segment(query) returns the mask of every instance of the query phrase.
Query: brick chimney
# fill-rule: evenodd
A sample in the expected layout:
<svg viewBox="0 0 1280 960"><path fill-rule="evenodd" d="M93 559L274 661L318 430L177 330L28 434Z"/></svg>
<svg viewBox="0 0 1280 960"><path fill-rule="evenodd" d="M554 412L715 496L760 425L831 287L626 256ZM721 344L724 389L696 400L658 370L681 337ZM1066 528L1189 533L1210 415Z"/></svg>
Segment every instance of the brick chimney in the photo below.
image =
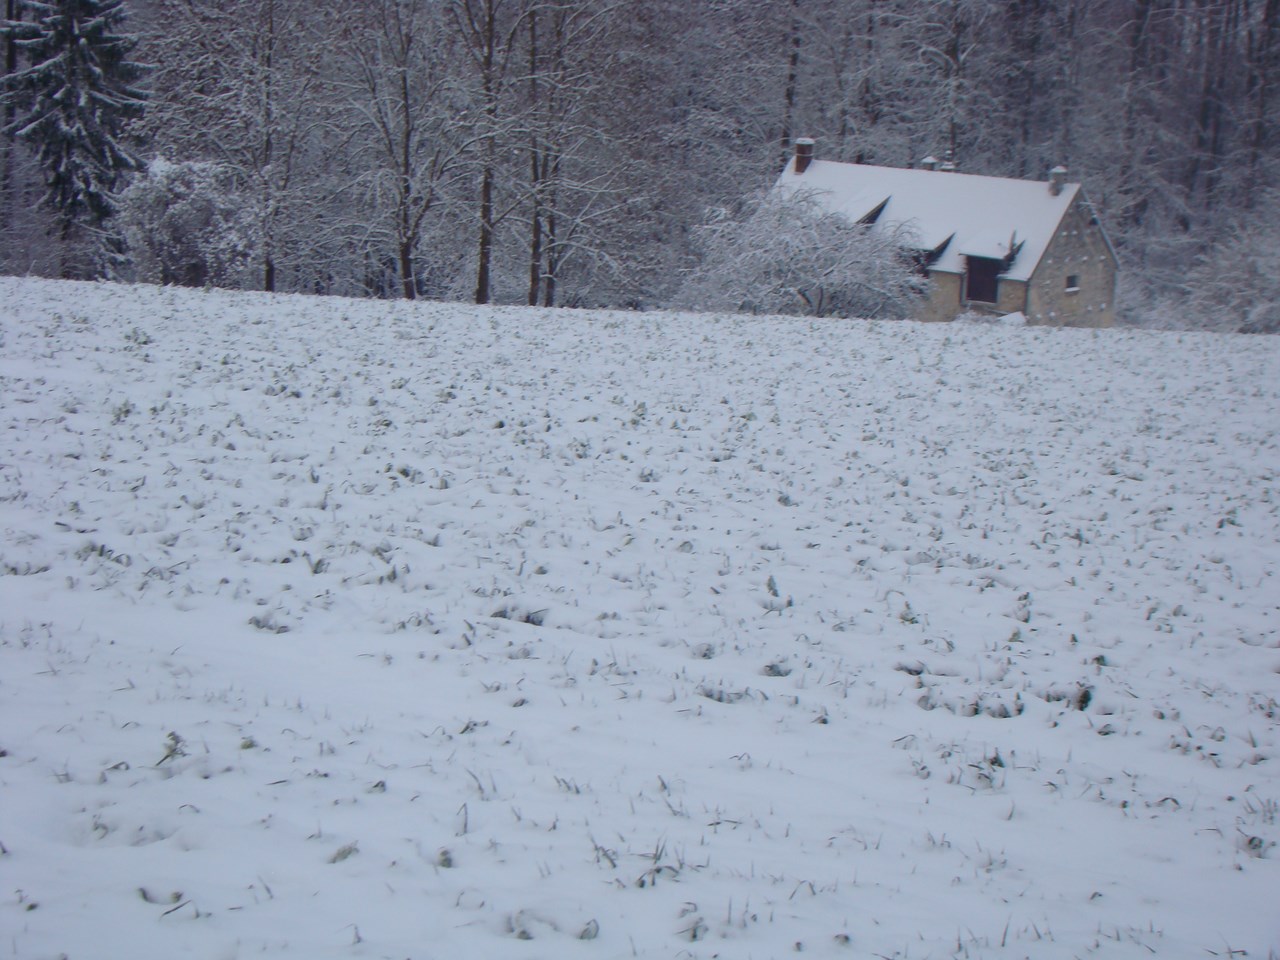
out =
<svg viewBox="0 0 1280 960"><path fill-rule="evenodd" d="M1059 165L1053 168L1049 173L1049 187L1050 193L1054 196L1060 195L1064 186L1068 172L1065 166Z"/></svg>
<svg viewBox="0 0 1280 960"><path fill-rule="evenodd" d="M799 175L805 172L814 158L815 141L811 138L798 138L795 142L795 173Z"/></svg>

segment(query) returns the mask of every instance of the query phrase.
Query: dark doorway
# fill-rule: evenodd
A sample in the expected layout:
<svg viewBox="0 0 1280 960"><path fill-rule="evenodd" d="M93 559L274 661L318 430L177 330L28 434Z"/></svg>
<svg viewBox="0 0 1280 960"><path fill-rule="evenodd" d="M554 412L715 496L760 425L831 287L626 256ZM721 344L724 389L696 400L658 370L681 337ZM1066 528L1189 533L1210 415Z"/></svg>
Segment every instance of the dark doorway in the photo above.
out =
<svg viewBox="0 0 1280 960"><path fill-rule="evenodd" d="M998 276L1004 265L1002 260L982 257L968 256L967 260L966 283L966 300L996 304L998 297Z"/></svg>

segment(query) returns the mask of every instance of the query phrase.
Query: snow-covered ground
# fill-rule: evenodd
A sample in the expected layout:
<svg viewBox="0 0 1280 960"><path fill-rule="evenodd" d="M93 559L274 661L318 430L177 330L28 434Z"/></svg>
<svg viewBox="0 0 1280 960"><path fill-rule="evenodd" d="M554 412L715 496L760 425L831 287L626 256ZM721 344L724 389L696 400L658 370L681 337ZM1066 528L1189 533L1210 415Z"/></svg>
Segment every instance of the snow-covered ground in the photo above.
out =
<svg viewBox="0 0 1280 960"><path fill-rule="evenodd" d="M2 279L0 299L0 956L26 958L781 958L1280 957L1280 338L473 308Z"/></svg>

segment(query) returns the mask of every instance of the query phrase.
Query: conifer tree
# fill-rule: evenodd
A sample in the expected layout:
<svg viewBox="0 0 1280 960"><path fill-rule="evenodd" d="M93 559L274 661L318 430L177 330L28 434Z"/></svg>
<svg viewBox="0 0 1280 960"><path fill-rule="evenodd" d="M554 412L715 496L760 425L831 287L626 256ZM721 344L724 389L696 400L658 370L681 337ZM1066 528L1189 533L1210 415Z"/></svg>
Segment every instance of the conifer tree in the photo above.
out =
<svg viewBox="0 0 1280 960"><path fill-rule="evenodd" d="M53 214L59 238L64 244L63 273L70 273L67 246L87 228L98 228L114 211L113 195L123 172L139 169L141 164L125 143L125 125L143 112L145 95L138 85L146 69L129 58L134 41L116 31L124 17L124 0L18 0L29 19L5 20L3 29L23 52L27 66L3 78L3 99L16 107L13 121L6 125L6 132L31 144L46 183L43 203Z"/></svg>

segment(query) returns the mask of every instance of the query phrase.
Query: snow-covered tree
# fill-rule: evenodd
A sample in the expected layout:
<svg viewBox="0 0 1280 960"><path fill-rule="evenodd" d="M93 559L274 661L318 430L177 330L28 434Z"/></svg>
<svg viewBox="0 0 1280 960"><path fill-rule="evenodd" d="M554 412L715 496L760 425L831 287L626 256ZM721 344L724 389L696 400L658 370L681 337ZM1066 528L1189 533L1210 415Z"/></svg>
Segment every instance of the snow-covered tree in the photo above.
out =
<svg viewBox="0 0 1280 960"><path fill-rule="evenodd" d="M1164 319L1184 322L1198 327L1256 333L1280 333L1280 190L1262 197L1250 215L1224 232L1221 240L1212 246L1186 275L1171 316Z"/></svg>
<svg viewBox="0 0 1280 960"><path fill-rule="evenodd" d="M0 117L0 130L5 131L0 136L0 212L0 224L7 228L12 214L16 159L12 135L7 132L16 119L16 104L13 98L6 97ZM4 61L4 77L10 77L18 72L17 23L20 11L17 0L6 0L4 27L0 27L0 41L2 45Z"/></svg>
<svg viewBox="0 0 1280 960"><path fill-rule="evenodd" d="M908 231L855 223L840 214L827 211L810 195L802 193L783 195L773 192L749 203L745 212L735 215L726 210L716 210L700 231L705 258L683 293L684 305L703 310L873 318L909 316L925 284L909 247Z"/></svg>
<svg viewBox="0 0 1280 960"><path fill-rule="evenodd" d="M517 51L517 39L526 17L535 4L530 0L450 0L450 16L465 53L463 60L469 65L469 84L473 101L469 125L478 145L475 163L478 182L477 215L479 234L476 250L476 282L474 299L477 304L489 303L493 297L494 257L498 228L518 205L502 188L507 185L503 169L503 153L519 136L521 118L506 112L516 74L513 64Z"/></svg>
<svg viewBox="0 0 1280 960"><path fill-rule="evenodd" d="M616 74L622 61L612 34L624 14L610 0L552 0L535 5L526 17L521 56L527 67L523 104L527 162L521 193L526 197L528 286L526 303L553 306L561 303L592 302L624 273L618 223L627 215L631 191L626 181L630 166L620 131L602 122L606 112L617 107L601 77Z"/></svg>
<svg viewBox="0 0 1280 960"><path fill-rule="evenodd" d="M303 0L152 0L160 21L148 48L158 62L155 80L157 95L146 126L156 149L176 159L212 161L233 171L254 197L260 289L274 291L285 273L299 285L316 279L309 267L313 248L327 229L320 185L333 161L318 148L321 137L335 116L326 65L333 61L330 6Z"/></svg>
<svg viewBox="0 0 1280 960"><path fill-rule="evenodd" d="M4 29L27 58L29 65L3 78L4 101L15 104L15 118L5 129L31 144L45 179L44 204L53 211L60 239L68 244L82 228L99 227L115 210L114 195L123 173L140 168L140 163L126 142L126 124L142 114L146 96L138 85L146 69L129 58L135 42L118 31L124 16L124 0L22 0L21 6L32 15L31 20L5 20ZM71 273L71 264L64 255L63 273Z"/></svg>
<svg viewBox="0 0 1280 960"><path fill-rule="evenodd" d="M211 162L171 162L159 159L149 163L146 170L120 196L116 227L124 240L133 279L166 285L237 287L256 250L254 231L256 220L252 202L237 188L232 172Z"/></svg>
<svg viewBox="0 0 1280 960"><path fill-rule="evenodd" d="M346 18L343 34L349 58L341 85L351 114L352 154L358 167L353 191L359 200L371 252L384 259L389 249L394 256L397 286L405 299L438 294L442 262L449 260L435 250L427 263L422 256L427 238L439 228L444 208L456 192L470 143L455 119L463 107L452 87L449 71L451 51L446 22L440 11L418 0L373 0Z"/></svg>

